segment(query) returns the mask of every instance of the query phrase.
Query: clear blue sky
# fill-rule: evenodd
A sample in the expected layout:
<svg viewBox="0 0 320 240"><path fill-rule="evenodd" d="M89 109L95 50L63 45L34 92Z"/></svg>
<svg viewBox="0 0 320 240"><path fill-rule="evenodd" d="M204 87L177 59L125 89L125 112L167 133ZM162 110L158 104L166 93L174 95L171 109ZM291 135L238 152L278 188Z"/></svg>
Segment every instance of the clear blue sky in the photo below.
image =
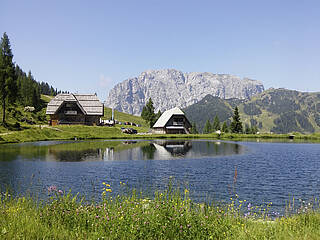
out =
<svg viewBox="0 0 320 240"><path fill-rule="evenodd" d="M199 72L228 73L260 80L264 83L265 87L282 87L304 91L320 91L320 1L280 0L259 1L235 0L218 1L158 0L140 0L52 1L29 1L1 0L0 33L7 32L11 42L15 61L25 71L31 70L37 81L45 81L59 89L82 93L97 92L101 100L105 100L108 91L117 83L149 69L173 68L187 72L195 71Z"/></svg>

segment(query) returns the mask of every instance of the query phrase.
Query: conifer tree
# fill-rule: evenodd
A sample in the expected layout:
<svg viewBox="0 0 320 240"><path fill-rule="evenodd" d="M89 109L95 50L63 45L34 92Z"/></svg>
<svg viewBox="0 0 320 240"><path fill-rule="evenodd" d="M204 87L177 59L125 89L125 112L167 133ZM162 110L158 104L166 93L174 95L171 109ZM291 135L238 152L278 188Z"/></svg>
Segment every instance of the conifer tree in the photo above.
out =
<svg viewBox="0 0 320 240"><path fill-rule="evenodd" d="M142 118L149 123L149 126L152 127L156 121L156 114L154 113L154 109L153 102L151 98L149 98L149 100L145 106L143 108L141 115Z"/></svg>
<svg viewBox="0 0 320 240"><path fill-rule="evenodd" d="M2 109L3 113L2 120L2 124L5 125L5 121L6 107L8 103L12 103L16 100L17 94L17 83L15 73L15 67L13 61L13 55L12 53L9 39L6 33L4 33L0 43L0 100L2 104Z"/></svg>
<svg viewBox="0 0 320 240"><path fill-rule="evenodd" d="M245 134L251 134L251 127L250 129L249 124L246 123L245 126Z"/></svg>
<svg viewBox="0 0 320 240"><path fill-rule="evenodd" d="M160 110L159 110L157 114L155 114L155 118L154 121L155 119L154 123L155 122L159 119L162 114Z"/></svg>
<svg viewBox="0 0 320 240"><path fill-rule="evenodd" d="M209 120L207 120L204 127L203 132L204 133L206 134L211 133L212 128L211 124Z"/></svg>
<svg viewBox="0 0 320 240"><path fill-rule="evenodd" d="M253 134L257 134L258 130L258 129L256 125L253 125L251 128L251 133Z"/></svg>
<svg viewBox="0 0 320 240"><path fill-rule="evenodd" d="M230 129L232 133L241 133L243 132L243 128L242 123L240 119L239 110L238 112L238 108L236 105L234 112L233 119L230 126Z"/></svg>
<svg viewBox="0 0 320 240"><path fill-rule="evenodd" d="M220 121L217 115L216 115L213 122L212 127L212 129L213 131L217 131L221 129L220 126Z"/></svg>
<svg viewBox="0 0 320 240"><path fill-rule="evenodd" d="M192 134L198 134L198 129L197 131L196 123L193 122L192 124L191 131Z"/></svg>
<svg viewBox="0 0 320 240"><path fill-rule="evenodd" d="M229 132L229 130L228 126L226 122L223 122L222 128L222 132L227 133Z"/></svg>

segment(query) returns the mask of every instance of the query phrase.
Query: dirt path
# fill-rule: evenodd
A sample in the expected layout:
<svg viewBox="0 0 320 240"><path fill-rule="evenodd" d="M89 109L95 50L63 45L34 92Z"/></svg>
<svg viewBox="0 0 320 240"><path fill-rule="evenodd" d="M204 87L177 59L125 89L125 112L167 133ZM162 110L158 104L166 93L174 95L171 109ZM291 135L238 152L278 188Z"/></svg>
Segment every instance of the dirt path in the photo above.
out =
<svg viewBox="0 0 320 240"><path fill-rule="evenodd" d="M40 129L47 128L59 131L64 131L58 128L53 127L48 125L33 125L33 127L39 127Z"/></svg>

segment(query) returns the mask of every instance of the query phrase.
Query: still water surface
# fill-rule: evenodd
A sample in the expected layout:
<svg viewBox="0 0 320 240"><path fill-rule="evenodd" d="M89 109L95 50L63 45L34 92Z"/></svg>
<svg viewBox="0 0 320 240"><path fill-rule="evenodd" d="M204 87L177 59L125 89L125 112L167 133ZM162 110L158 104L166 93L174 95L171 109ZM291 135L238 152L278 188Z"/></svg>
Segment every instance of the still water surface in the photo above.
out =
<svg viewBox="0 0 320 240"><path fill-rule="evenodd" d="M226 201L237 192L239 199L244 199L254 204L259 205L272 202L274 210L280 211L286 206L286 201L293 197L297 199L309 200L320 196L320 144L306 143L229 142L200 140L158 140L152 141L144 140L142 141L55 141L4 145L0 145L0 186L2 190L7 187L13 188L16 192L24 194L28 191L46 194L46 188L51 185L55 185L60 189L72 189L73 193L79 192L89 197L98 197L101 193L103 181L111 183L114 195L121 191L120 182L125 182L129 188L139 188L147 193L165 187L171 177L183 187L187 185L190 190L191 197L197 201L213 200Z"/></svg>

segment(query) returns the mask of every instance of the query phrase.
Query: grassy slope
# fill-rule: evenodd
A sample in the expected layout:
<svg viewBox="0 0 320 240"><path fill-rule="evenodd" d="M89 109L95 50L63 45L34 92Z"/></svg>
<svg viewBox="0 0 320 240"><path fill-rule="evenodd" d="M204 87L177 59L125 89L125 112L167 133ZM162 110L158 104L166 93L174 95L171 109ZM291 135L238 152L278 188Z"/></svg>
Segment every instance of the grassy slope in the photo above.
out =
<svg viewBox="0 0 320 240"><path fill-rule="evenodd" d="M144 120L139 116L136 116L129 114L117 111L116 109L115 111L114 116L117 121L124 122L133 122L140 125L144 127L148 127L148 126ZM112 115L112 109L110 108L105 107L104 112L104 117L101 119L111 119Z"/></svg>
<svg viewBox="0 0 320 240"><path fill-rule="evenodd" d="M130 114L125 113L115 110L114 113L115 116L114 116L116 120L123 123L126 122L134 123L140 125L140 127L133 126L127 125L116 125L119 127L130 127L135 129L139 131L137 132L147 132L150 130L147 123L139 116L135 116ZM104 117L101 118L103 119L111 119L112 115L112 109L110 108L105 107L104 110Z"/></svg>
<svg viewBox="0 0 320 240"><path fill-rule="evenodd" d="M26 119L35 123L36 124L47 124L49 117L45 114L46 110L46 107L42 108L40 111L36 112L29 112L25 111L23 106L17 105L13 105L15 106L9 106L7 107L6 116L6 123L9 125L6 127L0 125L0 133L7 133L13 131L19 130L20 129L15 126L18 122L21 127L21 129L27 129L33 126L29 124L25 121ZM52 99L52 96L42 95L41 94L41 99L43 102L43 106L46 106L48 102ZM2 114L1 115L1 121L2 119ZM1 108L1 113L2 113L2 109Z"/></svg>
<svg viewBox="0 0 320 240"><path fill-rule="evenodd" d="M307 93L284 89L270 89L265 91L261 94L254 97L248 102L241 105L241 114L244 122L249 123L251 118L255 119L258 122L263 122L261 130L263 132L280 132L274 120L281 120L286 125L292 119L291 127L288 127L288 132L294 132L296 127L298 132L310 133L312 131L307 127L301 124L305 123L313 127L315 132L320 132L320 125L317 124L315 120L320 104L320 100L319 93ZM262 114L254 114L252 117L244 112L244 105L248 105L248 103L252 104L261 110ZM303 119L303 122L299 122L298 118ZM285 126L279 125L280 129Z"/></svg>
<svg viewBox="0 0 320 240"><path fill-rule="evenodd" d="M207 119L213 120L216 114L218 115L221 122L229 119L230 122L233 110L236 105L238 106L242 122L250 125L250 121L254 120L259 127L259 123L263 126L258 128L260 132L274 132L278 133L283 132L300 132L305 133L320 132L320 93L306 93L283 89L269 89L247 101L242 101L233 99L223 100L210 96L206 96L203 100L184 109L189 119L198 124L199 129L202 129Z"/></svg>

